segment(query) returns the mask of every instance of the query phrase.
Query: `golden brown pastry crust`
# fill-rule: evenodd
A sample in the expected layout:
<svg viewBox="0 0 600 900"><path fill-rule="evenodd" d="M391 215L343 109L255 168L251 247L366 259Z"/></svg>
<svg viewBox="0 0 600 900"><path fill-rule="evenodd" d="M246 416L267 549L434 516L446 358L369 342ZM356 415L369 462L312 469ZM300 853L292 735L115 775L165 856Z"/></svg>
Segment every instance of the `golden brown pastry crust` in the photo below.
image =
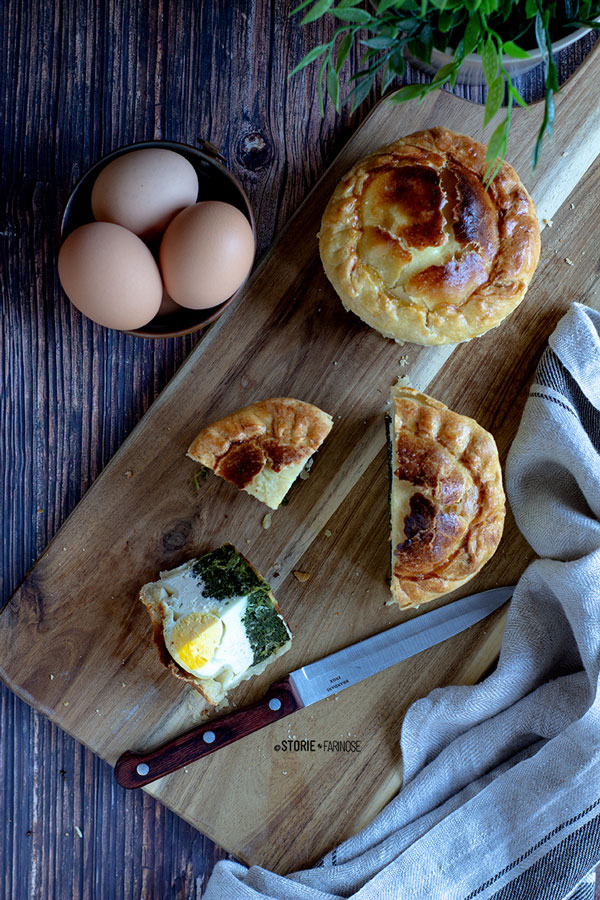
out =
<svg viewBox="0 0 600 900"><path fill-rule="evenodd" d="M189 447L188 455L240 489L250 489L262 472L269 471L284 476L286 469L303 464L316 451L330 431L333 423L331 416L311 404L291 398L271 398L251 404L208 426L199 433Z"/></svg>
<svg viewBox="0 0 600 900"><path fill-rule="evenodd" d="M325 272L345 306L387 337L427 345L461 342L482 334L497 325L522 301L539 259L540 239L536 208L513 168L504 162L487 192L484 187L486 146L476 141L443 128L433 128L401 139L358 162L337 186L324 212L320 233L320 253Z"/></svg>
<svg viewBox="0 0 600 900"><path fill-rule="evenodd" d="M473 419L455 413L436 400L411 388L396 386L392 392L394 426L393 430L392 487L402 499L396 506L392 495L392 596L402 607L417 606L457 588L474 576L495 552L502 535L505 512L505 502L500 464L494 438Z"/></svg>

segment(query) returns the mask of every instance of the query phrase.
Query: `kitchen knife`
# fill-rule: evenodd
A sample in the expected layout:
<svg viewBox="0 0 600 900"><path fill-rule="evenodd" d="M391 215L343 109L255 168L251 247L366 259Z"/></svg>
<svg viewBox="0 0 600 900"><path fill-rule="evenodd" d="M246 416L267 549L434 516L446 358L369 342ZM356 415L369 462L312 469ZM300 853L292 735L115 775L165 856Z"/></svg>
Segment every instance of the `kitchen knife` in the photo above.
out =
<svg viewBox="0 0 600 900"><path fill-rule="evenodd" d="M491 614L512 596L514 586L493 589L468 596L421 615L334 653L294 671L285 679L272 685L259 703L198 726L150 752L138 754L128 750L119 758L115 767L116 780L125 788L138 788L168 774L290 714L350 686L457 634Z"/></svg>

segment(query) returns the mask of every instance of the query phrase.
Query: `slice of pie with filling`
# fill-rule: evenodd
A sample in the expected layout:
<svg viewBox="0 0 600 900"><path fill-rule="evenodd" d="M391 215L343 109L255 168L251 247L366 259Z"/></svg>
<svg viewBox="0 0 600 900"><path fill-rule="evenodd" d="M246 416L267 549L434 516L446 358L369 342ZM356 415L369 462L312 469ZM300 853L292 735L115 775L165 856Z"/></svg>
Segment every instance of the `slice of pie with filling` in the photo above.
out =
<svg viewBox="0 0 600 900"><path fill-rule="evenodd" d="M497 448L493 437L474 420L454 412L435 399L403 385L396 385L392 390L392 412L389 422L389 444L391 475L390 508L392 570L391 581L392 601L404 607L414 607L454 590L475 576L496 550L502 535L505 512L505 499Z"/></svg>
<svg viewBox="0 0 600 900"><path fill-rule="evenodd" d="M154 629L154 639L162 664L174 675L200 692L210 704L217 705L224 701L228 692L242 682L263 672L266 667L291 647L291 635L269 585L247 559L230 543L168 571L161 572L158 580L144 585L139 595L151 618Z"/></svg>
<svg viewBox="0 0 600 900"><path fill-rule="evenodd" d="M309 403L290 398L271 398L251 404L209 425L198 434L190 446L187 455L237 487L246 491L273 509L277 509L291 486L330 431L333 424L331 416Z"/></svg>

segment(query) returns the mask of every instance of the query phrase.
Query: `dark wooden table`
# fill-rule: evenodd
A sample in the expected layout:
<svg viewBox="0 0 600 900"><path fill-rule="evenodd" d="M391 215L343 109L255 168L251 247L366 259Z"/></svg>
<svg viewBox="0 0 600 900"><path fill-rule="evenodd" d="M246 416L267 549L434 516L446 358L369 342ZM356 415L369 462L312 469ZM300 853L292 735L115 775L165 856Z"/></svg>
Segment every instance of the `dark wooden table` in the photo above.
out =
<svg viewBox="0 0 600 900"><path fill-rule="evenodd" d="M201 136L219 146L249 195L256 214L261 255L377 99L374 91L353 116L346 108L337 116L329 105L323 120L318 109L315 67L288 82L286 73L331 30L326 22L302 28L288 14L293 4L245 0L229 3L192 0L54 0L5 0L0 26L2 135L1 195L6 214L0 233L0 256L3 286L0 469L2 476L2 606L79 499L202 335L159 341L139 339L99 328L75 312L61 293L56 274L58 222L69 191L82 171L108 151L133 141L164 138L192 143ZM145 794L125 792L116 785L111 769L0 685L0 900L81 900L178 900L198 898L215 862L227 854ZM561 81L571 73L593 45L589 37L563 52L560 62ZM537 100L543 92L538 69L520 81L524 97ZM470 99L481 100L479 88L462 90Z"/></svg>

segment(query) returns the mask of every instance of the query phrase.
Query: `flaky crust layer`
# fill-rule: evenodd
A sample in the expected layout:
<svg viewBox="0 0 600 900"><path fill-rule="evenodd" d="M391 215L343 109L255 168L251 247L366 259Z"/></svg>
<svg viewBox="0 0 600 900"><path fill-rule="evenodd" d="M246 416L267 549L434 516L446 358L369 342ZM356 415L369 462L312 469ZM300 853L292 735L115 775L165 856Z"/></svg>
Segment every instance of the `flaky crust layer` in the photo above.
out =
<svg viewBox="0 0 600 900"><path fill-rule="evenodd" d="M502 535L505 513L505 501L500 464L494 438L473 419L455 413L438 401L411 388L396 386L392 392L394 427L393 431L392 492L397 491L398 503L392 498L392 598L403 607L416 606L456 589L474 576L495 552Z"/></svg>
<svg viewBox="0 0 600 900"><path fill-rule="evenodd" d="M199 433L189 447L188 456L210 469L240 489L249 489L265 469L284 478L287 470L302 464L317 450L331 429L333 422L332 417L312 404L290 398L271 398L251 404L208 426Z"/></svg>
<svg viewBox="0 0 600 900"><path fill-rule="evenodd" d="M443 128L435 128L405 137L358 162L338 184L324 212L319 238L321 259L326 273L345 306L386 337L426 345L463 342L497 326L522 300L538 263L540 251L539 225L534 203L509 163L504 163L487 191L484 187L486 146L476 141Z"/></svg>

